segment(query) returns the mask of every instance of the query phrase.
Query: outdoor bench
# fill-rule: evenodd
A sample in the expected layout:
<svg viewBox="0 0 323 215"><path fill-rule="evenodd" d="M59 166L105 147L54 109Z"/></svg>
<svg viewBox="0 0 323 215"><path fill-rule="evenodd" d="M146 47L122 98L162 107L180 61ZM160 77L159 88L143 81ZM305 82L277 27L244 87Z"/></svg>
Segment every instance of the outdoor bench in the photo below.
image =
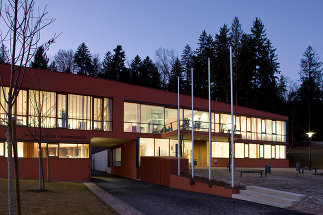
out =
<svg viewBox="0 0 323 215"><path fill-rule="evenodd" d="M242 174L245 173L260 173L261 178L262 176L262 174L264 170L239 170L240 174L240 178L242 178ZM265 173L265 176L267 176L267 173Z"/></svg>
<svg viewBox="0 0 323 215"><path fill-rule="evenodd" d="M309 170L310 171L314 170L316 175L317 171L318 168L302 168L299 170L299 174L301 169L303 174L304 172L304 170Z"/></svg>

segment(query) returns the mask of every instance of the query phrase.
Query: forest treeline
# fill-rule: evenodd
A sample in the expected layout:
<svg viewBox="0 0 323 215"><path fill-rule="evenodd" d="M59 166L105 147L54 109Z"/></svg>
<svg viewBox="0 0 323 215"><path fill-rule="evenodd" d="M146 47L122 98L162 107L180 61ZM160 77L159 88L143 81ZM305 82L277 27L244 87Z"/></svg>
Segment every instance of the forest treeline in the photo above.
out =
<svg viewBox="0 0 323 215"><path fill-rule="evenodd" d="M117 45L112 51L107 51L102 62L97 55L92 55L85 43L80 44L76 51L70 50L59 50L52 61L50 62L43 47L39 47L30 66L36 68L40 68L113 80L170 91L177 92L177 77L180 77L180 93L190 95L191 89L191 68L194 68L194 95L199 97L208 98L208 80L207 71L209 57L211 64L211 96L213 100L230 103L230 68L229 47L232 45L234 86L234 104L241 106L282 114L289 116L288 130L289 142L298 145L306 144L306 133L309 129L315 132L313 140L323 140L323 129L321 124L323 120L323 100L322 63L314 49L310 46L306 47L300 62L294 62L300 65L299 78L298 83L288 83L288 79L281 74L276 50L268 37L263 23L260 18L255 19L249 33L243 32L239 20L236 16L230 26L225 24L219 29L219 33L213 36L204 31L199 35L197 47L194 51L190 45L186 45L179 56L174 50L160 48L156 51L155 60L148 56L143 58L138 55L126 65L126 55L121 45ZM0 63L7 63L8 55L6 48L2 43L0 50Z"/></svg>

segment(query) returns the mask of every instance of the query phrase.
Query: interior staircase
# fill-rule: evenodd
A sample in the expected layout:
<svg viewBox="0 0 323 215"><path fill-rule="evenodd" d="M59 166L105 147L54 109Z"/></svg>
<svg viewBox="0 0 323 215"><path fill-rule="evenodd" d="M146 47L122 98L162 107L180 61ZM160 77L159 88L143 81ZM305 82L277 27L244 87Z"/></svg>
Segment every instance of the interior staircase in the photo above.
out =
<svg viewBox="0 0 323 215"><path fill-rule="evenodd" d="M282 191L267 188L256 186L246 186L246 190L240 190L240 194L233 194L232 197L233 198L247 201L254 202L266 205L283 208L291 207L292 206L306 197L305 195Z"/></svg>

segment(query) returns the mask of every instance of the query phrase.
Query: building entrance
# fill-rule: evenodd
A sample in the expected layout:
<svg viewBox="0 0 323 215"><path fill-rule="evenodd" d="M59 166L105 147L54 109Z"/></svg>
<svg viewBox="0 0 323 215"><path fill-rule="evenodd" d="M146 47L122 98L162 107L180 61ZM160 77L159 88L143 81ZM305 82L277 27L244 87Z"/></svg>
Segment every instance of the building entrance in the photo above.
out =
<svg viewBox="0 0 323 215"><path fill-rule="evenodd" d="M206 167L207 165L207 142L205 141L201 141L195 140L194 143L194 160L198 161L196 167Z"/></svg>

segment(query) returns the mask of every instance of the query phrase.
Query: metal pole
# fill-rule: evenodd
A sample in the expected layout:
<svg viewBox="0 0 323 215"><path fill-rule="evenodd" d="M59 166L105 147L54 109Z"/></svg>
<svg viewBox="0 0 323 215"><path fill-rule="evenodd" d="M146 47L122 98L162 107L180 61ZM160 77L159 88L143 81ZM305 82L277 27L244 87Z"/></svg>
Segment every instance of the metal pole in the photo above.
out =
<svg viewBox="0 0 323 215"><path fill-rule="evenodd" d="M231 171L232 169L231 175L231 179L232 187L234 187L234 126L233 109L233 89L232 66L232 48L230 45L230 74L231 92Z"/></svg>
<svg viewBox="0 0 323 215"><path fill-rule="evenodd" d="M311 147L312 137L310 137L309 140L309 168L311 168Z"/></svg>
<svg viewBox="0 0 323 215"><path fill-rule="evenodd" d="M208 85L209 101L209 180L211 180L211 172L212 150L211 133L211 127L212 129L211 122L211 101L210 84L210 58L208 58Z"/></svg>
<svg viewBox="0 0 323 215"><path fill-rule="evenodd" d="M194 178L194 107L193 90L193 68L191 68L191 92L192 108L192 178Z"/></svg>
<svg viewBox="0 0 323 215"><path fill-rule="evenodd" d="M177 119L178 123L178 145L177 150L178 148L177 152L178 162L178 176L180 176L180 142L181 144L180 135L180 95L179 91L180 93L179 88L180 90L179 83L179 75L178 78L178 121Z"/></svg>

